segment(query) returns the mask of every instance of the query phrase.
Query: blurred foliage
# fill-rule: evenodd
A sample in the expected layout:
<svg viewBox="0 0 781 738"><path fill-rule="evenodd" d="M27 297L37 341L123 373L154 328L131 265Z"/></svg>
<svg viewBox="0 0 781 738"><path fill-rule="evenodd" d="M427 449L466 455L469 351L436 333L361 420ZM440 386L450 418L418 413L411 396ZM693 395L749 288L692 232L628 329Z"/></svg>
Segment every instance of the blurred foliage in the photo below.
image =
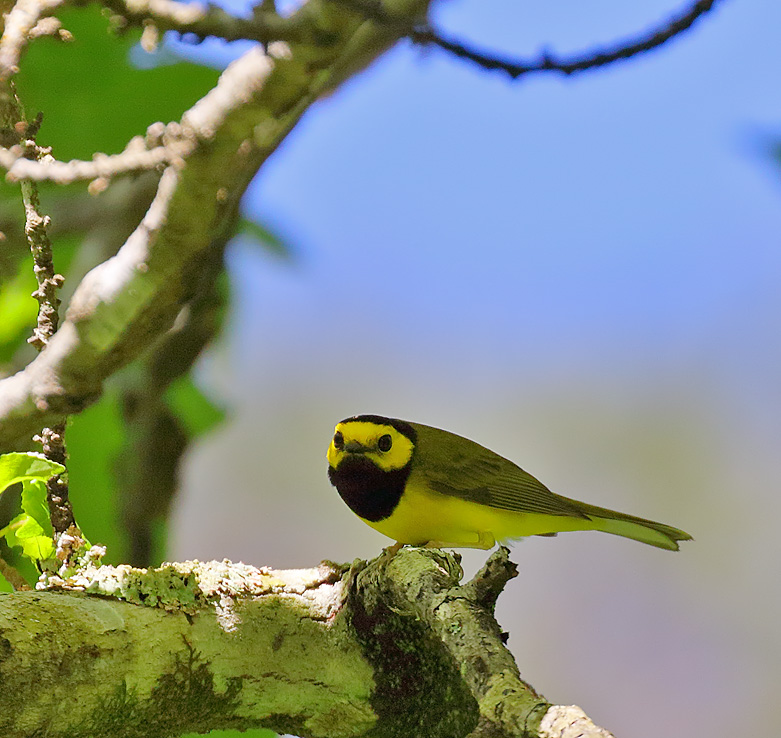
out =
<svg viewBox="0 0 781 738"><path fill-rule="evenodd" d="M57 159L90 158L96 152L114 153L122 150L133 135L143 135L150 124L157 121L179 120L183 112L215 85L219 71L186 63L140 70L132 65L128 55L140 35L136 30L121 36L111 29L109 17L97 7L66 9L58 15L75 40L67 43L44 37L30 45L15 81L28 120L41 110L45 120L38 138L42 145L51 146ZM87 536L108 546L108 561L121 562L128 547L119 520L119 489L115 473L115 458L124 445L126 432L121 419L118 391L109 389L100 402L69 421L67 437L71 494L77 518ZM29 295L35 288L31 259L23 236L23 210L18 186L3 184L0 195L3 206L3 228L8 238L0 266L0 370L12 371L34 356L25 343L35 321L37 302ZM193 435L204 431L222 417L187 379L173 388L169 399ZM85 222L83 234L76 231L53 239L55 270L66 274L70 264L77 261L91 224ZM83 184L65 188L41 187L44 213L60 207L77 207L85 189Z"/></svg>
<svg viewBox="0 0 781 738"><path fill-rule="evenodd" d="M21 548L24 555L35 561L53 558L55 551L53 540L53 534L47 502L47 491L45 483L38 481L30 481L23 484L22 497L22 513L15 519L2 531L9 546Z"/></svg>
<svg viewBox="0 0 781 738"><path fill-rule="evenodd" d="M0 354L0 376L16 368L22 358L29 361L35 353L33 348L26 343L36 322L38 303L32 295L37 286L32 267L32 258L25 242L24 248L17 251L19 258L8 277L0 273ZM75 236L65 236L56 239L56 270L66 275L81 240ZM18 188L14 193L14 199L10 206L22 210L21 197ZM24 237L20 230L19 241Z"/></svg>
<svg viewBox="0 0 781 738"><path fill-rule="evenodd" d="M136 32L110 38L109 22L98 7L62 11L58 16L75 39L67 44L45 38L30 46L17 79L19 94L30 118L41 110L45 115L40 141L53 148L58 159L90 158L95 151L115 153L121 150L132 136L145 133L147 126L156 121L178 120L182 114L215 84L219 74L217 70L186 63L140 70L130 65L128 53L140 35Z"/></svg>
<svg viewBox="0 0 781 738"><path fill-rule="evenodd" d="M213 404L211 400L205 396L201 389L195 384L191 375L187 375L182 377L170 386L166 392L165 397L166 403L183 425L189 437L193 439L214 429L225 417L225 411Z"/></svg>
<svg viewBox="0 0 781 738"><path fill-rule="evenodd" d="M276 231L271 228L268 223L263 223L245 218L241 218L235 235L245 238L255 245L263 248L273 255L290 262L293 258L294 250L290 242Z"/></svg>
<svg viewBox="0 0 781 738"><path fill-rule="evenodd" d="M38 304L30 295L37 287L33 272L29 265L24 264L16 275L0 284L0 337L0 366L10 360L13 354L30 333L36 319Z"/></svg>
<svg viewBox="0 0 781 738"><path fill-rule="evenodd" d="M66 438L68 451L69 491L76 519L89 540L107 546L106 563L117 564L125 560L127 549L127 543L119 521L118 482L114 471L117 455L123 445L125 431L122 424L118 392L110 388L97 403L78 415L72 417L68 424Z"/></svg>

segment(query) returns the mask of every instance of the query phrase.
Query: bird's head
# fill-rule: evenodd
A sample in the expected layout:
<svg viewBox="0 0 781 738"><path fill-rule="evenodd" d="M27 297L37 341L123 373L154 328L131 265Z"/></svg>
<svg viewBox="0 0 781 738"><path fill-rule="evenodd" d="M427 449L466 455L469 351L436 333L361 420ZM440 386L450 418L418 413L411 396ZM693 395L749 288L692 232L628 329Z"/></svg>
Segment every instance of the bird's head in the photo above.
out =
<svg viewBox="0 0 781 738"><path fill-rule="evenodd" d="M405 468L411 461L415 446L416 432L410 424L399 420L372 415L359 415L340 421L335 428L335 432L328 449L327 456L330 468L336 470L343 465L360 467L370 463L382 471L388 472Z"/></svg>

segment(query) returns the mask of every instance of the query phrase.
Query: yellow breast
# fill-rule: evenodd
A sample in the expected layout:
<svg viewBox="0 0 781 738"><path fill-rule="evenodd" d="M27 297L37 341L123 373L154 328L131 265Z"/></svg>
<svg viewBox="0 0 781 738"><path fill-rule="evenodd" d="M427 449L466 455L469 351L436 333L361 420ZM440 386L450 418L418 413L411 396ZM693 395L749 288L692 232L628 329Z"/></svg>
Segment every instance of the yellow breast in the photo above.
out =
<svg viewBox="0 0 781 738"><path fill-rule="evenodd" d="M421 545L432 542L453 546L484 548L491 541L505 541L522 537L562 531L581 530L594 528L592 521L567 517L513 512L492 507L435 492L422 483L410 479L398 504L389 517L376 522L364 521L381 533L402 543Z"/></svg>

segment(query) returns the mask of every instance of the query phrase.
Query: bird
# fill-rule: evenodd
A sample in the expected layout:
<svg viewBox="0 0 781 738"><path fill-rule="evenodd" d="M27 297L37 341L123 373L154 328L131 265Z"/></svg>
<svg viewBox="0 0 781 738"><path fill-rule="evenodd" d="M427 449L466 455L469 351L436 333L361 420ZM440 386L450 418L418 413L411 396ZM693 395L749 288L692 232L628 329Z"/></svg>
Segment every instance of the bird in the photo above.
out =
<svg viewBox="0 0 781 738"><path fill-rule="evenodd" d="M327 453L329 479L349 508L368 525L396 542L395 551L405 544L441 548L474 548L488 550L496 545L529 536L552 536L565 531L595 530L629 538L663 549L679 550L679 542L692 539L688 533L668 525L560 496L511 461L465 437L427 425L365 413L341 420L336 426Z"/></svg>

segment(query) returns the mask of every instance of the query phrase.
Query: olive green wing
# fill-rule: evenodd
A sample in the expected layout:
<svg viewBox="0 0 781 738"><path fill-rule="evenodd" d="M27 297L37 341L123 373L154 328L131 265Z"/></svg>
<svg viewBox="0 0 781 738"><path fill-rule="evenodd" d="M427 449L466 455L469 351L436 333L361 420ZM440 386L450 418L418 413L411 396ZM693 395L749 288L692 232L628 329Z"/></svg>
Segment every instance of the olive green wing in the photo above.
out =
<svg viewBox="0 0 781 738"><path fill-rule="evenodd" d="M471 440L428 426L413 424L418 436L412 473L419 479L424 479L429 488L439 493L500 509L516 512L589 518L571 500L555 494L537 479L510 461Z"/></svg>

